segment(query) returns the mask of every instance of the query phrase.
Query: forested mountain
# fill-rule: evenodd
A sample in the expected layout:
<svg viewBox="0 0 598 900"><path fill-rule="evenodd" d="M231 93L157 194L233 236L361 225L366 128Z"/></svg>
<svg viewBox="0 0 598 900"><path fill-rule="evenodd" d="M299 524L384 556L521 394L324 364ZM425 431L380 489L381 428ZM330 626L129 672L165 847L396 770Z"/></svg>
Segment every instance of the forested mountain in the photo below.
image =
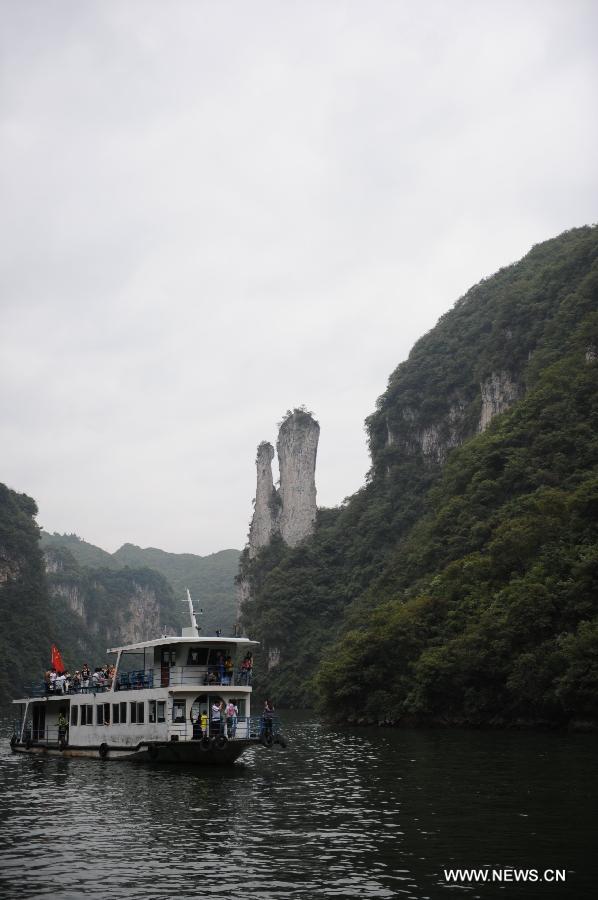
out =
<svg viewBox="0 0 598 900"><path fill-rule="evenodd" d="M50 649L53 642L59 646L65 663L72 671L86 661L93 666L105 662L107 647L151 637L159 633L177 633L185 620L185 608L175 597L171 587L162 575L147 568L127 568L116 571L79 565L72 554L63 547L48 548L43 554L40 545L40 533L35 521L37 510L35 502L24 494L19 494L0 484L0 650L2 662L0 669L0 702L4 702L40 680L50 661Z"/></svg>
<svg viewBox="0 0 598 900"><path fill-rule="evenodd" d="M573 230L533 248L524 259L476 285L415 345L408 359L396 369L367 424L372 463L365 486L338 509L320 510L315 535L293 550L276 539L253 560L243 557L242 573L252 589L244 610L245 626L264 643L261 664L270 670L258 685L284 704L319 703L328 714L347 719L481 723L598 719L598 312L598 227Z"/></svg>
<svg viewBox="0 0 598 900"><path fill-rule="evenodd" d="M191 553L179 554L171 553L155 548L141 548L129 543L125 544L112 554L83 540L75 534L51 534L42 531L42 549L67 549L80 565L113 569L134 568L150 568L163 575L171 587L177 599L182 601L186 598L185 589L189 587L196 606L205 610L199 624L205 633L213 633L216 629L231 630L235 619L235 577L238 569L239 551L232 549L225 550L203 557Z"/></svg>
<svg viewBox="0 0 598 900"><path fill-rule="evenodd" d="M92 666L106 661L106 648L150 638L163 633L179 634L182 625L188 624L187 606L182 602L185 586L189 586L197 599L205 604L206 615L201 623L206 631L221 627L231 628L234 617L234 579L239 553L235 551L225 551L203 558L187 554L171 554L125 545L113 556L73 535L41 535L35 520L37 509L35 501L0 484L0 652L3 663L0 669L0 702L4 702L38 680L49 664L51 643L59 645L66 666L71 669L80 668L85 660Z"/></svg>
<svg viewBox="0 0 598 900"><path fill-rule="evenodd" d="M4 700L27 680L33 671L41 673L48 664L50 646L47 641L52 636L52 624L48 601L42 553L39 547L39 530L35 521L37 510L34 500L24 494L18 494L0 483L0 614L1 618L0 637L0 700ZM40 640L42 634L47 636L44 646Z"/></svg>

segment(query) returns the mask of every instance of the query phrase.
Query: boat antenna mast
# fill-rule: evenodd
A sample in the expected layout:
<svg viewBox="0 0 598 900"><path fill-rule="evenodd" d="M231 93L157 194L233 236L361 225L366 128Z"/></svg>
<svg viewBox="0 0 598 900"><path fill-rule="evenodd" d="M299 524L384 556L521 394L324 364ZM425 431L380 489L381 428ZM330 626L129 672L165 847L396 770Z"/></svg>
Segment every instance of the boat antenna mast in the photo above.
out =
<svg viewBox="0 0 598 900"><path fill-rule="evenodd" d="M194 633L194 636L199 636L200 629L198 625L196 616L194 611L192 598L191 597L190 590L186 587L186 592L191 624L191 629ZM203 612L203 608L199 610L200 616Z"/></svg>

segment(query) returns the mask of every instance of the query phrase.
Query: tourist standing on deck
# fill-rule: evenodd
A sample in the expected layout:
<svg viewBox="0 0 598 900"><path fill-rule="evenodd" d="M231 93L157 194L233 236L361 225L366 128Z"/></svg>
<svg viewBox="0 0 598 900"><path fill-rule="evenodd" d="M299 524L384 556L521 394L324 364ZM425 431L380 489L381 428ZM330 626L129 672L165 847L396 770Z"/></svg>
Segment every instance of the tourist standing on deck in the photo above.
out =
<svg viewBox="0 0 598 900"><path fill-rule="evenodd" d="M241 668L241 679L243 684L247 685L251 685L251 678L253 661L252 660L252 653L248 652L245 657L242 663Z"/></svg>
<svg viewBox="0 0 598 900"><path fill-rule="evenodd" d="M236 730L238 717L238 708L234 702L235 701L230 700L226 708L226 716L228 736L230 738L234 738L236 734Z"/></svg>
<svg viewBox="0 0 598 900"><path fill-rule="evenodd" d="M213 737L220 734L223 726L221 708L222 702L217 701L215 700L211 709L211 732Z"/></svg>
<svg viewBox="0 0 598 900"><path fill-rule="evenodd" d="M271 700L267 699L265 702L262 718L262 732L265 737L272 736L273 730L273 726L274 708Z"/></svg>
<svg viewBox="0 0 598 900"><path fill-rule="evenodd" d="M63 711L61 710L58 716L57 725L58 723L58 740L60 741L65 739L66 735L66 731L68 723Z"/></svg>

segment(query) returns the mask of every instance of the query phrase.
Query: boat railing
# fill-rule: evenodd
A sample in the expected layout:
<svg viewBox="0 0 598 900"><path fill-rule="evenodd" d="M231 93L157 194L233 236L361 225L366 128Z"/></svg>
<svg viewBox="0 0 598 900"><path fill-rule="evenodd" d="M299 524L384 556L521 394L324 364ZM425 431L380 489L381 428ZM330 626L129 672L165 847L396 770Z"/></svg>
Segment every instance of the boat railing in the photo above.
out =
<svg viewBox="0 0 598 900"><path fill-rule="evenodd" d="M56 697L63 697L81 694L91 694L104 693L110 690L111 686L111 682L99 683L94 683L90 680L89 686L75 686L71 685L63 690L52 690L44 681L24 687L26 697L31 698Z"/></svg>
<svg viewBox="0 0 598 900"><path fill-rule="evenodd" d="M227 719L209 722L204 732L189 722L175 722L170 725L170 737L175 736L177 741L184 741L197 740L204 736L211 737L218 737L223 735L230 740L237 740L258 739L270 734L275 738L281 730L279 717L274 717L267 721L261 716L253 716L247 717L239 716L235 725Z"/></svg>
<svg viewBox="0 0 598 900"><path fill-rule="evenodd" d="M120 691L159 687L180 687L194 685L210 687L216 686L220 687L251 686L251 672L240 672L227 673L218 666L171 666L158 669L149 669L126 672L119 672L116 679L115 690Z"/></svg>
<svg viewBox="0 0 598 900"><path fill-rule="evenodd" d="M55 746L59 745L60 740L68 738L68 727L55 725L53 726L35 727L29 720L25 725L23 730L23 721L14 722L13 733L16 739L20 739L21 735L23 743L30 743L43 746Z"/></svg>
<svg viewBox="0 0 598 900"><path fill-rule="evenodd" d="M251 686L251 671L237 671L227 672L223 666L172 666L161 670L159 674L161 686L181 686L197 684L207 686Z"/></svg>
<svg viewBox="0 0 598 900"><path fill-rule="evenodd" d="M119 672L116 679L115 690L119 691L128 690L136 690L154 688L154 669L146 670L135 670L127 672Z"/></svg>
<svg viewBox="0 0 598 900"><path fill-rule="evenodd" d="M36 698L46 696L48 692L45 681L41 681L33 684L25 685L24 690L26 696Z"/></svg>

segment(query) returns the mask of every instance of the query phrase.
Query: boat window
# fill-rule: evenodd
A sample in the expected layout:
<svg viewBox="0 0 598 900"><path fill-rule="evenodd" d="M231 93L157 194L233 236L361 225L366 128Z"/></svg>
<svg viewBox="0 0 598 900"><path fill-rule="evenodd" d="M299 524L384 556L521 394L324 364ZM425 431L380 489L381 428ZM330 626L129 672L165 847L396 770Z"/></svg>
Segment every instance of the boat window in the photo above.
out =
<svg viewBox="0 0 598 900"><path fill-rule="evenodd" d="M130 702L130 724L140 724L144 722L144 702Z"/></svg>
<svg viewBox="0 0 598 900"><path fill-rule="evenodd" d="M158 723L163 723L166 721L165 710L165 701L157 701L157 719Z"/></svg>
<svg viewBox="0 0 598 900"><path fill-rule="evenodd" d="M120 724L120 704L114 703L112 706L112 718L113 724Z"/></svg>
<svg viewBox="0 0 598 900"><path fill-rule="evenodd" d="M168 647L161 649L160 659L162 666L172 666L176 665L176 649L172 649Z"/></svg>
<svg viewBox="0 0 598 900"><path fill-rule="evenodd" d="M156 723L156 701L152 700L148 702L148 723Z"/></svg>
<svg viewBox="0 0 598 900"><path fill-rule="evenodd" d="M178 723L185 723L186 705L185 700L173 700L173 713L172 718L173 722Z"/></svg>
<svg viewBox="0 0 598 900"><path fill-rule="evenodd" d="M109 726L110 722L110 704L105 702L104 707L104 724Z"/></svg>
<svg viewBox="0 0 598 900"><path fill-rule="evenodd" d="M99 704L96 708L96 723L99 725L103 725L104 721L104 708L103 704Z"/></svg>
<svg viewBox="0 0 598 900"><path fill-rule="evenodd" d="M74 705L71 708L71 723L70 721L71 726L77 726L78 724L78 706Z"/></svg>
<svg viewBox="0 0 598 900"><path fill-rule="evenodd" d="M93 705L81 705L81 725L93 725Z"/></svg>
<svg viewBox="0 0 598 900"><path fill-rule="evenodd" d="M127 702L120 702L119 707L120 705L120 722L125 725L127 721Z"/></svg>
<svg viewBox="0 0 598 900"><path fill-rule="evenodd" d="M203 666L207 665L209 648L205 647L193 647L189 649L187 661L187 666Z"/></svg>

